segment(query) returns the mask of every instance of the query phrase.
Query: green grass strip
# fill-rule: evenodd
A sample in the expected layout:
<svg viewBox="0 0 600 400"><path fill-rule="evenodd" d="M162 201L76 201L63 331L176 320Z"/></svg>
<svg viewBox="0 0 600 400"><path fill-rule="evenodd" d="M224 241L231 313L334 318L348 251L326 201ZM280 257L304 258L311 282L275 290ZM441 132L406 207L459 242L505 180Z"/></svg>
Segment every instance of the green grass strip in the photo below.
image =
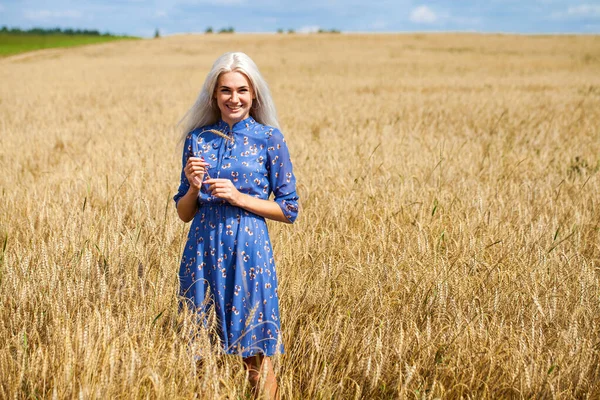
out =
<svg viewBox="0 0 600 400"><path fill-rule="evenodd" d="M135 37L119 36L106 36L66 35L62 34L50 35L41 35L0 33L0 57L41 49L67 47L99 43L103 43L118 40L123 40L140 39Z"/></svg>

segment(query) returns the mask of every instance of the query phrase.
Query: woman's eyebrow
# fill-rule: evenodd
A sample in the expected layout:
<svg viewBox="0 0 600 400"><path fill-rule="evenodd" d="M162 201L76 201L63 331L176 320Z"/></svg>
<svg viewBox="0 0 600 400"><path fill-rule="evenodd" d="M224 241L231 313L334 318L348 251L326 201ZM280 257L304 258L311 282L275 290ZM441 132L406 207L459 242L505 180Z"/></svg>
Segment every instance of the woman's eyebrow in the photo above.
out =
<svg viewBox="0 0 600 400"><path fill-rule="evenodd" d="M249 87L245 85L243 86L241 86L236 89L238 90L245 89L249 89ZM218 88L221 89L231 89L230 87L223 85L222 85Z"/></svg>

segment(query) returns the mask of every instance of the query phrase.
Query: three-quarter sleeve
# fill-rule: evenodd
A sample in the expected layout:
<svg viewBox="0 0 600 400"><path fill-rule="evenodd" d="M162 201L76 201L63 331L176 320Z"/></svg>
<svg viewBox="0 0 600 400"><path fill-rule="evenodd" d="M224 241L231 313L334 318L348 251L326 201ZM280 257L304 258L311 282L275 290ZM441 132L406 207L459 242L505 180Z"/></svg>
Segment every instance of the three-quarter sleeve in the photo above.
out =
<svg viewBox="0 0 600 400"><path fill-rule="evenodd" d="M189 182L185 174L184 169L187 163L188 159L192 154L192 135L190 132L186 137L183 148L182 161L182 167L180 180L180 184L177 192L173 198L176 207L180 198L184 196L187 192L190 186Z"/></svg>
<svg viewBox="0 0 600 400"><path fill-rule="evenodd" d="M290 223L293 223L297 217L299 209L298 202L299 198L296 192L296 182L287 145L283 136L279 130L274 129L268 140L267 153L270 186L273 193L275 202L279 205L282 210L284 215Z"/></svg>

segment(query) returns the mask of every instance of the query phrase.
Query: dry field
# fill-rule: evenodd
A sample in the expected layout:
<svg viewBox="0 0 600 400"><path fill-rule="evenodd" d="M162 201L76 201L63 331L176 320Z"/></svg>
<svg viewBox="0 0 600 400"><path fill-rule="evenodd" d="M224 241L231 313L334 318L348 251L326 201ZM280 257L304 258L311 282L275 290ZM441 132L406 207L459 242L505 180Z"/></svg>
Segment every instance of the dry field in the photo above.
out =
<svg viewBox="0 0 600 400"><path fill-rule="evenodd" d="M171 198L177 188L180 169L177 121L192 103L214 58L226 51L243 50L255 59L271 86L295 166L303 208L296 225L270 224L278 267L286 354L274 359L284 399L600 398L600 36L424 35L247 35L184 36L38 52L0 59L0 398L247 399L249 391L240 359L213 355L200 367L189 356L196 346L207 346L205 339L189 344L190 316L178 313L177 274L187 226L178 220Z"/></svg>

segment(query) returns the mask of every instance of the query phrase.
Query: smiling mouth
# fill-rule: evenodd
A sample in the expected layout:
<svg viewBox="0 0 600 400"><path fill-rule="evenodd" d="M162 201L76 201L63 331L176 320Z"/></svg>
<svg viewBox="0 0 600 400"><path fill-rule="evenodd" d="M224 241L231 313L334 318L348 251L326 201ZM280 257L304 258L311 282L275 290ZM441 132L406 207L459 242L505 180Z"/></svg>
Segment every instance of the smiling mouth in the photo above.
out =
<svg viewBox="0 0 600 400"><path fill-rule="evenodd" d="M241 109L243 107L239 106L234 106L226 105L226 107L232 111L237 111Z"/></svg>

